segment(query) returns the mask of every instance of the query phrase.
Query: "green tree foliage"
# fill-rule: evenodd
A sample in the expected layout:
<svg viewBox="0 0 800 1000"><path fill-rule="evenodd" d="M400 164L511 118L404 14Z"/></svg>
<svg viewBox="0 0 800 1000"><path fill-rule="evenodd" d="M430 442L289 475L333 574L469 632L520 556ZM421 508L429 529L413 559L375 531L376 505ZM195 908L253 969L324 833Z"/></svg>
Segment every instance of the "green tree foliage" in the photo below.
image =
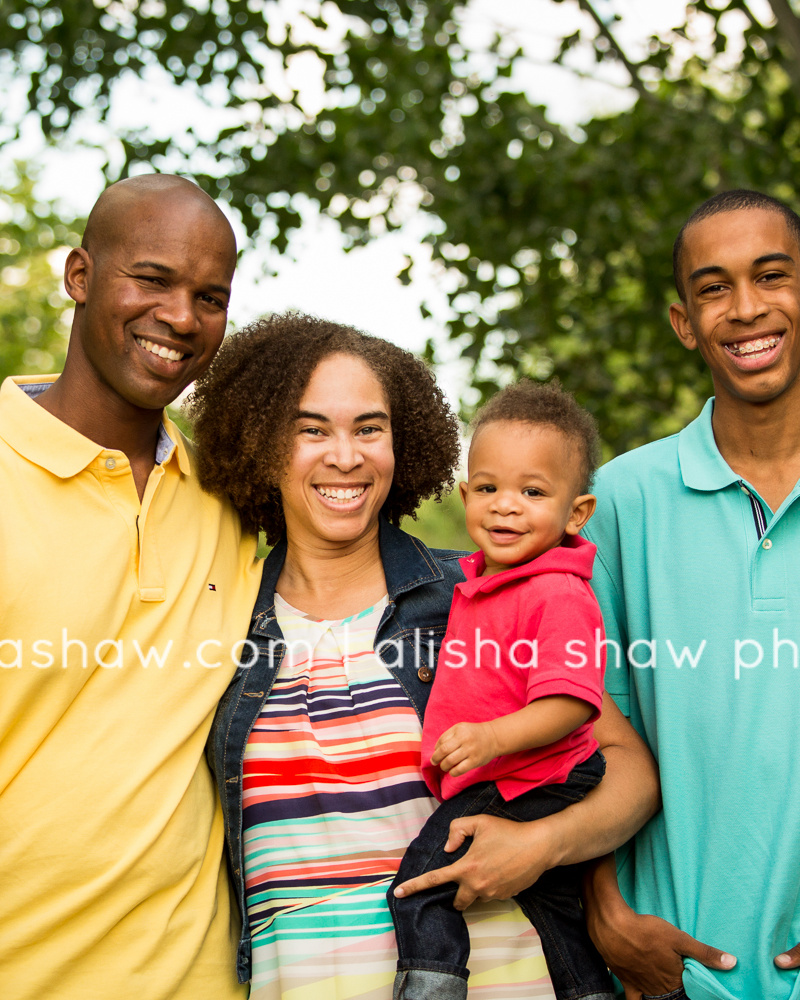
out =
<svg viewBox="0 0 800 1000"><path fill-rule="evenodd" d="M463 506L457 489L439 501L429 500L422 503L415 519L405 517L402 526L407 532L420 538L424 543L433 548L447 548L474 551L475 547L466 530Z"/></svg>
<svg viewBox="0 0 800 1000"><path fill-rule="evenodd" d="M12 374L32 374L59 371L63 364L69 330L66 307L69 300L63 291L59 273L54 269L53 252L59 247L77 245L79 239L71 224L56 216L51 205L42 203L35 197L33 180L19 166L11 183L0 192L0 280L4 289L0 300L0 380Z"/></svg>
<svg viewBox="0 0 800 1000"><path fill-rule="evenodd" d="M582 10L583 27L563 41L557 58L568 64L576 48L589 47L598 63L619 62L628 74L637 99L631 110L585 123L580 130L560 128L515 85L514 65L526 56L497 37L483 53L468 52L461 41L456 5L438 0L307 0L308 16L287 26L279 5L231 0L108 0L66 6L52 0L2 0L0 41L7 58L29 74L28 106L38 109L45 134L57 140L81 117L105 116L115 83L130 73L161 72L229 111L231 124L209 142L178 128L166 139L149 129L123 134L126 173L145 160L162 169L184 169L240 211L251 233L263 225L281 251L308 197L339 221L352 246L403 223L411 203L430 212L433 258L457 277L450 333L473 364L473 383L484 397L517 372L543 378L555 372L597 416L611 450L621 451L679 428L710 389L700 361L679 347L666 322L666 306L674 296L670 275L670 242L695 204L721 188L753 186L800 205L796 184L800 121L800 20L788 0L762 0L757 11L773 15L761 22L751 0L696 0L688 5L687 22L663 38L653 38L645 58L633 60L617 42L612 3L560 0ZM323 109L310 109L277 72L302 58L320 60L326 89ZM691 44L704 31L710 41Z"/></svg>

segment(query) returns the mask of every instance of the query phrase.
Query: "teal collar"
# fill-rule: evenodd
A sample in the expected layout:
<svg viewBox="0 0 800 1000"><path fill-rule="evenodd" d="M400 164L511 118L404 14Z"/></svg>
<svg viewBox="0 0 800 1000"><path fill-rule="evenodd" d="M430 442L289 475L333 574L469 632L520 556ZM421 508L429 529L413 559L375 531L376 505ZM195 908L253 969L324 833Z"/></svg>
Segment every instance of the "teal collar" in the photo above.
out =
<svg viewBox="0 0 800 1000"><path fill-rule="evenodd" d="M731 469L722 456L718 448L713 434L712 421L714 399L712 396L706 403L699 416L678 434L678 459L683 483L687 488L704 491L717 491L740 482L740 477Z"/></svg>

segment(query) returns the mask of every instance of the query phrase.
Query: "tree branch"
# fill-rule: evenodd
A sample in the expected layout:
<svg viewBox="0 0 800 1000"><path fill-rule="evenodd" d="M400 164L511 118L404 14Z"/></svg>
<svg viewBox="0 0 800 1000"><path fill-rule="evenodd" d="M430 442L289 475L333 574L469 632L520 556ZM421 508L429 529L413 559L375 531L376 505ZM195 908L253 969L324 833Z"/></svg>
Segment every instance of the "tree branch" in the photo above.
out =
<svg viewBox="0 0 800 1000"><path fill-rule="evenodd" d="M616 82L600 77L594 73L586 70L582 70L565 62L557 64L557 67L579 79L587 80L599 85L622 91L629 89L630 85L623 82ZM554 64L552 59L532 57L524 55L517 58L518 63L541 68L552 68Z"/></svg>
<svg viewBox="0 0 800 1000"><path fill-rule="evenodd" d="M637 67L631 62L589 0L577 0L579 8L590 16L594 22L600 35L606 39L617 58L625 67L631 79L631 84L641 98L650 99L651 95L638 75Z"/></svg>
<svg viewBox="0 0 800 1000"><path fill-rule="evenodd" d="M794 12L788 0L768 0L769 5L773 11L781 37L788 47L788 57L785 68L791 80L793 89L800 99L800 19Z"/></svg>

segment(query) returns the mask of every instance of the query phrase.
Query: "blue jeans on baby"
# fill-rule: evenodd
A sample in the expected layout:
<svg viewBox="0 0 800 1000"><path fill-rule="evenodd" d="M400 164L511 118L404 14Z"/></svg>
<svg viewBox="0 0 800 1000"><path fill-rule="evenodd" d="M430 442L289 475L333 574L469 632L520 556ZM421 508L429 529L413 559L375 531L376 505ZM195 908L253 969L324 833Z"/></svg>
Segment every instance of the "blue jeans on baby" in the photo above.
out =
<svg viewBox="0 0 800 1000"><path fill-rule="evenodd" d="M392 1000L465 1000L467 993L469 938L463 915L452 906L458 887L454 881L404 898L394 897L394 888L408 879L450 864L467 853L471 838L453 853L444 853L451 821L464 816L488 814L522 822L543 818L583 798L602 778L606 764L599 750L586 761L574 768L564 783L537 787L507 802L502 798L494 782L479 782L440 804L407 850L387 896L395 925L399 958ZM582 911L580 894L582 865L570 865L545 871L535 884L514 897L539 934L556 996L561 1000L613 1000L612 984L605 964L588 936Z"/></svg>

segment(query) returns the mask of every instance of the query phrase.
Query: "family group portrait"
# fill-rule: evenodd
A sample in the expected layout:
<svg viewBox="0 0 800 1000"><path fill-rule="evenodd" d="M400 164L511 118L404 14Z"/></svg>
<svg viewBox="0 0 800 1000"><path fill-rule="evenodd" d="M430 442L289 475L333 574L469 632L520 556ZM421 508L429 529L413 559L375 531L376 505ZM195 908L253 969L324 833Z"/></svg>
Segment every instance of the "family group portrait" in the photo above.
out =
<svg viewBox="0 0 800 1000"><path fill-rule="evenodd" d="M800 111L800 0L0 0L0 1000L798 1000L800 996Z"/></svg>

